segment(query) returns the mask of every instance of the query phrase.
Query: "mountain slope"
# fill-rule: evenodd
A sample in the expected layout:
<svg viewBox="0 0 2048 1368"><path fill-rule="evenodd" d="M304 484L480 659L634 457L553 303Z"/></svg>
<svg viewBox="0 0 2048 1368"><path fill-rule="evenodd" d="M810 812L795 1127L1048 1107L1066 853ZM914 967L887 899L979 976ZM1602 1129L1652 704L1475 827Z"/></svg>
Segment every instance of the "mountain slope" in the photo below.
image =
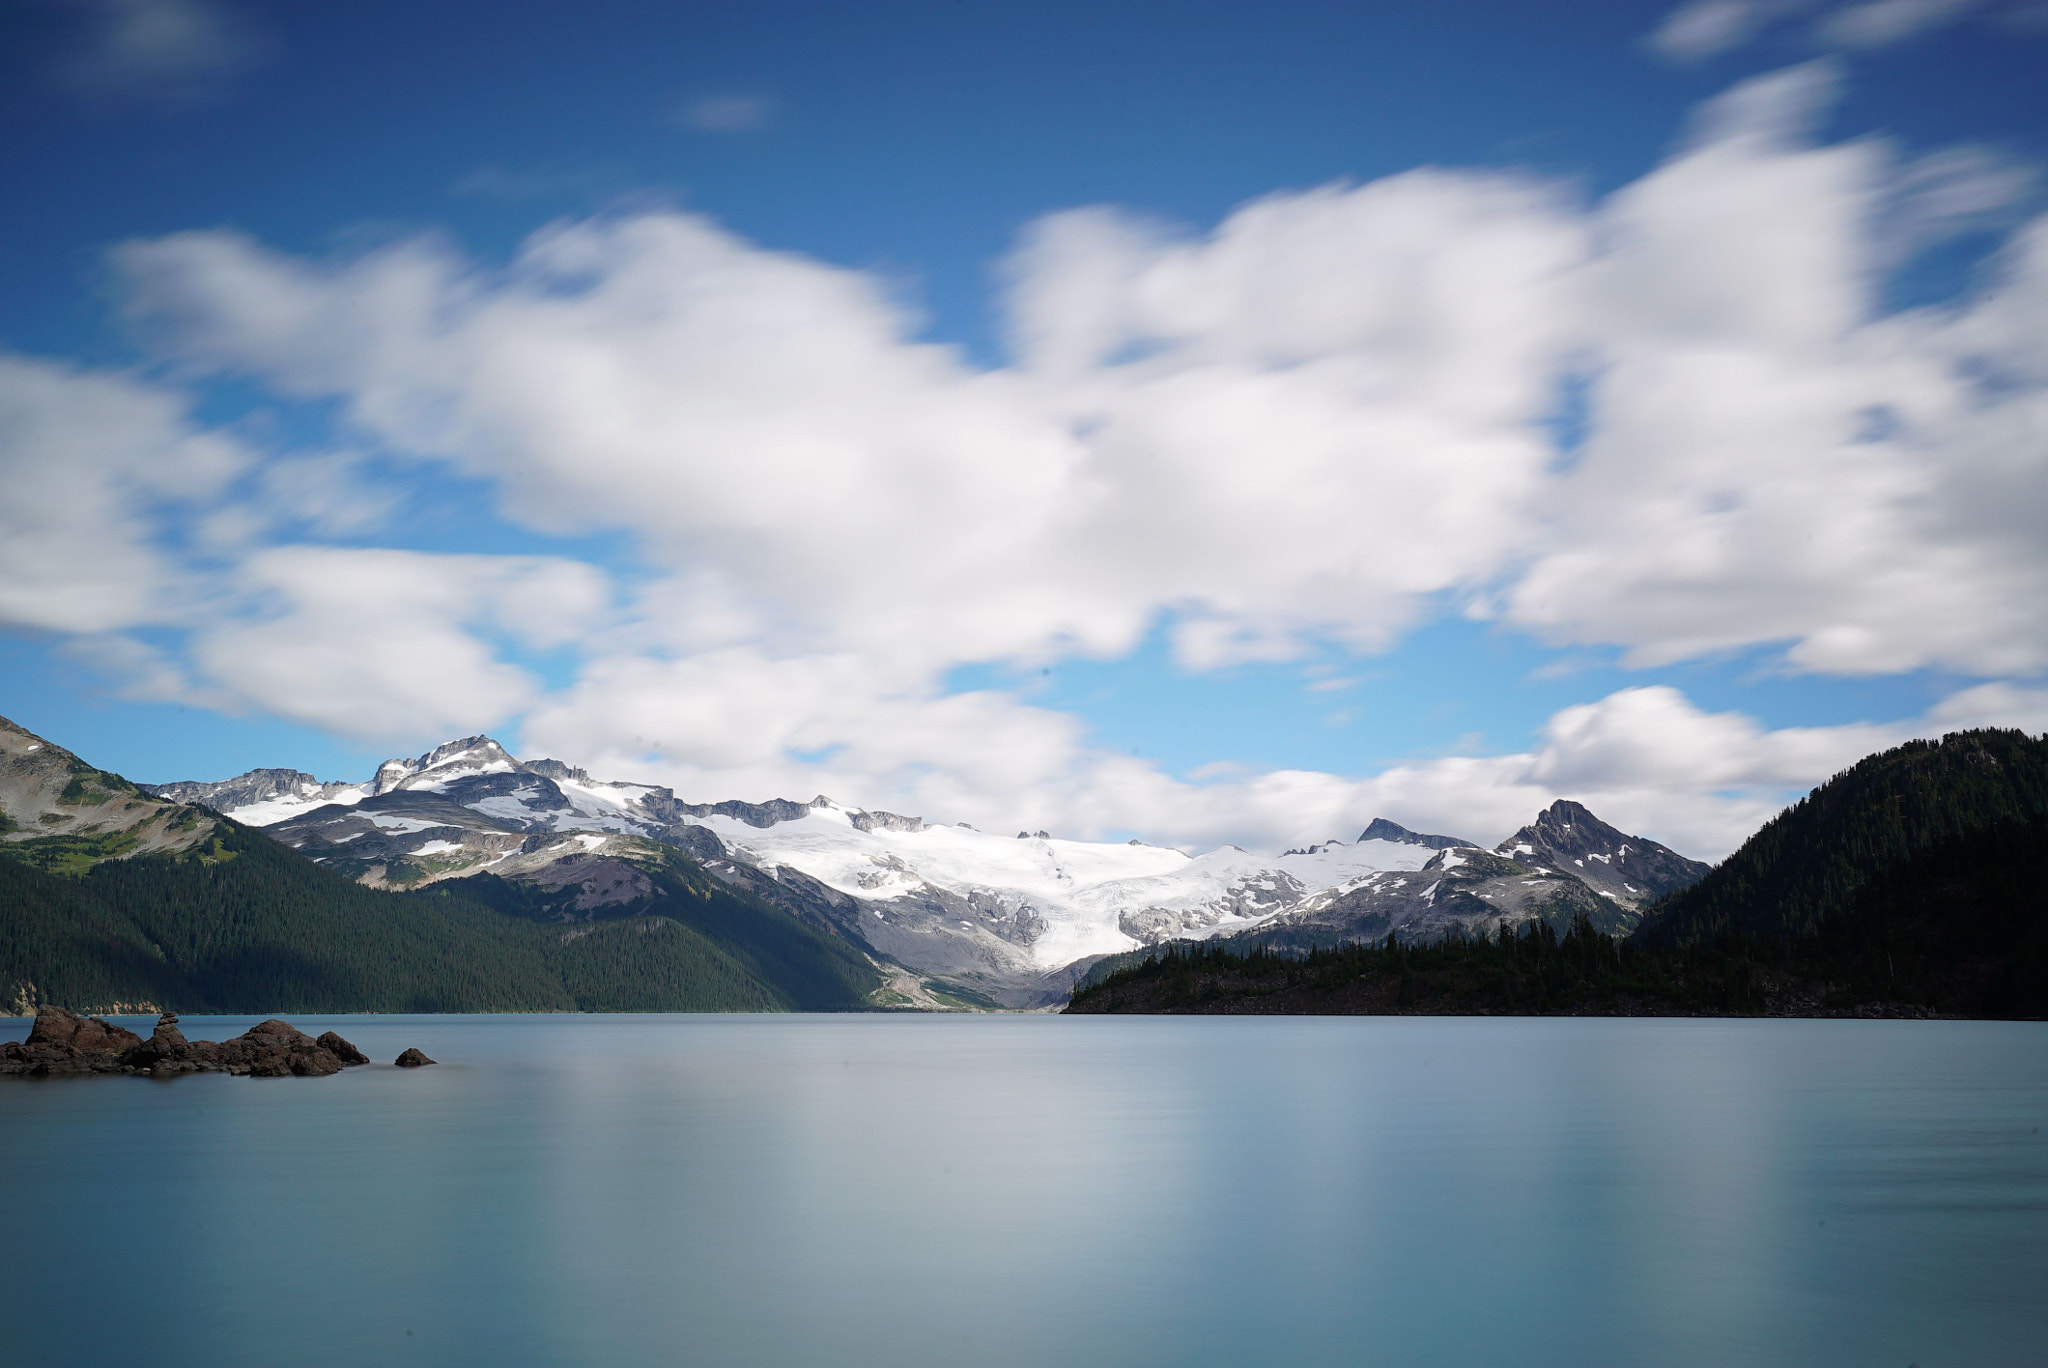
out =
<svg viewBox="0 0 2048 1368"><path fill-rule="evenodd" d="M302 857L266 835L201 808L163 801L6 722L0 725L0 986L3 1004L24 1011L45 1000L96 1008L142 1004L179 1011L844 1010L866 1006L882 975L857 949L719 881L676 848L638 838L615 866L635 872L641 896L596 903L573 877L524 885L513 908L479 897L450 898L378 891Z"/></svg>
<svg viewBox="0 0 2048 1368"><path fill-rule="evenodd" d="M96 769L73 754L0 717L0 854L43 870L79 873L104 860L192 850L212 838L218 819L202 809L157 798L119 776Z"/></svg>
<svg viewBox="0 0 2048 1368"><path fill-rule="evenodd" d="M1862 760L1774 818L1697 884L1666 897L1651 907L1637 936L1662 944L1690 944L1733 933L1752 938L1793 939L1809 935L1853 904L1859 892L1889 867L1925 851L1996 824L2048 816L2048 737L2037 739L2017 731L1984 730L1950 734L1939 741L1915 741Z"/></svg>

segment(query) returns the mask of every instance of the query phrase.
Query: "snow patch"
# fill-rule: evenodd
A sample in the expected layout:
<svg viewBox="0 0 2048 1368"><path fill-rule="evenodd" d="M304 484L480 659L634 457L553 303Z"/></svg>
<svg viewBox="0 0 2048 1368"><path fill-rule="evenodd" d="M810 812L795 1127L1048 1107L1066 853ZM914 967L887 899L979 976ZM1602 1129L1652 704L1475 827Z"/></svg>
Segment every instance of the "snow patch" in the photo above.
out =
<svg viewBox="0 0 2048 1368"><path fill-rule="evenodd" d="M1088 955L1128 950L1140 944L1121 929L1120 918L1130 911L1165 912L1182 922L1184 936L1202 937L1241 929L1297 905L1304 898L1356 883L1379 871L1419 869L1437 851L1388 841L1322 843L1313 850L1270 856L1228 847L1196 858L1169 848L1048 838L1019 841L958 826L929 825L917 831L858 830L848 810L832 804L814 807L801 817L761 829L724 815L697 819L742 859L763 868L790 867L850 897L873 903L900 898L930 888L963 896L979 895L1035 914L1043 926L1029 947L1034 963L1052 969Z"/></svg>
<svg viewBox="0 0 2048 1368"><path fill-rule="evenodd" d="M448 827L449 823L401 817L383 812L373 812L362 815L381 831L396 833L411 834Z"/></svg>
<svg viewBox="0 0 2048 1368"><path fill-rule="evenodd" d="M355 806L368 794L362 786L350 786L328 796L298 792L280 795L257 802L223 810L226 815L248 826L262 827L273 825L326 805Z"/></svg>

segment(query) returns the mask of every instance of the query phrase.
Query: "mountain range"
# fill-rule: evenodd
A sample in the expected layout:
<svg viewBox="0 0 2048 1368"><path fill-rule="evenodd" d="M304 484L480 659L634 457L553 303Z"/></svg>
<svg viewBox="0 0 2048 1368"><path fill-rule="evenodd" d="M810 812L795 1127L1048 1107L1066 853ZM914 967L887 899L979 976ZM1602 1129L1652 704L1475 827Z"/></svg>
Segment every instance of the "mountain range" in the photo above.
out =
<svg viewBox="0 0 2048 1368"><path fill-rule="evenodd" d="M1780 813L1705 876L1649 902L1631 935L1603 935L1588 921L1505 924L1489 935L1447 934L1427 943L1256 931L1156 947L1098 961L1078 986L1067 1011L1092 1012L1731 1015L2041 1018L2048 1013L2048 901L2041 892L2041 871L2048 862L2048 738L1988 729L1911 742L1861 760ZM1578 814L1551 810L1548 852L1588 832ZM1582 858L1596 863L1603 837Z"/></svg>
<svg viewBox="0 0 2048 1368"><path fill-rule="evenodd" d="M816 799L693 803L656 784L603 780L555 759L520 760L487 736L461 738L349 784L271 768L220 781L138 786L0 718L0 993L19 1011L49 1000L104 1010L247 1011L823 1010L1048 1006L1074 995L1076 1010L1371 1010L2034 1014L2048 1008L2048 926L2036 884L2048 837L2048 739L1988 730L1909 744L1862 760L1777 816L1713 870L1561 799L1493 848L1375 818L1355 835L1270 854L998 834Z"/></svg>
<svg viewBox="0 0 2048 1368"><path fill-rule="evenodd" d="M1009 1008L1054 1005L1097 958L1165 941L1258 931L1278 939L1436 939L1453 927L1474 934L1538 920L1561 927L1582 915L1609 935L1633 930L1647 901L1698 880L1709 866L1608 826L1579 804L1561 800L1492 850L1460 837L1419 833L1377 818L1357 834L1267 856L1231 846L1197 855L1156 845L1062 840L1042 831L1005 836L830 800L687 803L661 785L604 780L556 759L519 760L489 736L470 736L382 766L364 783L325 782L296 770L258 769L227 780L150 785L149 793L257 827L300 854L371 889L408 890L480 878L509 885L541 915L567 925L633 913L658 901L655 872L682 856L734 891L770 904L936 992Z"/></svg>

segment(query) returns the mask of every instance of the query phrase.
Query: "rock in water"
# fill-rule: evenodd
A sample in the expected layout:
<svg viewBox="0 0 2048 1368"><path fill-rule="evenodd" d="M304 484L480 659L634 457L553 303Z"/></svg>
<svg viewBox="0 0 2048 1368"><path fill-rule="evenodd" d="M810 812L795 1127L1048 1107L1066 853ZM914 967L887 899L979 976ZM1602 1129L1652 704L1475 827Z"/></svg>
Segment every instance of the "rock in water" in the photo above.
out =
<svg viewBox="0 0 2048 1368"><path fill-rule="evenodd" d="M318 1037L316 1043L336 1056L346 1066L362 1065L370 1062L369 1058L356 1047L335 1032L329 1030Z"/></svg>
<svg viewBox="0 0 2048 1368"><path fill-rule="evenodd" d="M135 1034L98 1017L86 1017L52 1005L40 1006L25 1045L62 1047L81 1052L117 1052L141 1043Z"/></svg>
<svg viewBox="0 0 2048 1368"><path fill-rule="evenodd" d="M176 1015L164 1013L148 1041L97 1017L85 1017L54 1006L41 1007L27 1041L0 1045L0 1074L47 1076L55 1074L126 1073L163 1077L192 1072L220 1072L261 1077L318 1077L340 1072L347 1062L368 1062L360 1052L332 1032L318 1042L280 1019L263 1021L242 1036L225 1042L188 1041L178 1028ZM341 1049L331 1049L326 1042L330 1037Z"/></svg>
<svg viewBox="0 0 2048 1368"><path fill-rule="evenodd" d="M396 1058L395 1063L397 1067L416 1067L432 1064L436 1062L415 1047L409 1047Z"/></svg>
<svg viewBox="0 0 2048 1368"><path fill-rule="evenodd" d="M96 1017L85 1017L57 1006L45 1005L39 1008L27 1040L0 1045L0 1073L36 1076L124 1071L124 1052L144 1043L135 1034Z"/></svg>

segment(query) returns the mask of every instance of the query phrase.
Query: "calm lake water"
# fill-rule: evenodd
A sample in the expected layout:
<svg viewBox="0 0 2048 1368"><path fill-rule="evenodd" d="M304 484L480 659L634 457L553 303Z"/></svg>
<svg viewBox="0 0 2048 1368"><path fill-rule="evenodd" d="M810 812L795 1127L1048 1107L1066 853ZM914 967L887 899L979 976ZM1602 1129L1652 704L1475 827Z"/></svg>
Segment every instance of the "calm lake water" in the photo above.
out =
<svg viewBox="0 0 2048 1368"><path fill-rule="evenodd" d="M338 1029L381 1062L416 1043L443 1063L417 1072L376 1064L329 1079L0 1080L0 1215L10 1286L0 1305L0 1365L103 1365L1251 1365L2041 1365L2048 1346L2048 1025L2001 1023L971 1017L305 1017L304 1030ZM192 1017L188 1036L222 1039L254 1019Z"/></svg>

